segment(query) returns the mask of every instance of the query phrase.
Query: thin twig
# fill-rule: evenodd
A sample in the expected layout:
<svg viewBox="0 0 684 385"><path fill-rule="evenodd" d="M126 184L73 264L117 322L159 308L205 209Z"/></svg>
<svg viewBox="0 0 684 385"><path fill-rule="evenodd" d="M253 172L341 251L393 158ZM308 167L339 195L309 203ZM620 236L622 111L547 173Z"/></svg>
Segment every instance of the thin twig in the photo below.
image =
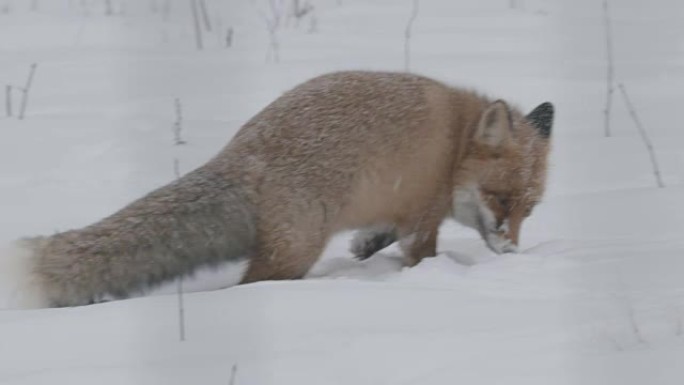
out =
<svg viewBox="0 0 684 385"><path fill-rule="evenodd" d="M299 0L293 0L292 14L295 18L296 22L296 26L299 26L300 22L306 15L311 13L314 9L314 6L307 2L302 4Z"/></svg>
<svg viewBox="0 0 684 385"><path fill-rule="evenodd" d="M176 98L174 102L175 107L176 119L173 125L174 141L174 145L182 145L188 143L184 140L183 140L181 135L183 126L182 104L181 103L180 98Z"/></svg>
<svg viewBox="0 0 684 385"><path fill-rule="evenodd" d="M81 0L80 4L83 11L83 15L86 16L90 16L90 8L88 2L85 0Z"/></svg>
<svg viewBox="0 0 684 385"><path fill-rule="evenodd" d="M175 179L179 179L181 174L180 171L180 162L178 158L174 158L174 162L173 166L174 172L174 176L177 178Z"/></svg>
<svg viewBox="0 0 684 385"><path fill-rule="evenodd" d="M238 364L233 364L231 371L231 375L229 385L235 385L236 383L237 365Z"/></svg>
<svg viewBox="0 0 684 385"><path fill-rule="evenodd" d="M195 36L197 49L199 50L203 50L202 32L200 23L199 18L199 13L198 9L197 0L191 0L191 7L194 25Z"/></svg>
<svg viewBox="0 0 684 385"><path fill-rule="evenodd" d="M199 0L199 6L202 16L203 21L205 26L205 29L210 32L212 31L212 27L208 11L205 0Z"/></svg>
<svg viewBox="0 0 684 385"><path fill-rule="evenodd" d="M309 28L307 32L308 33L316 33L318 30L318 20L316 16L314 15L312 15L310 19Z"/></svg>
<svg viewBox="0 0 684 385"><path fill-rule="evenodd" d="M178 314L179 320L179 340L183 343L186 339L185 314L184 299L183 278L179 276L177 283ZM176 179L180 179L180 163L178 158L174 158L173 166Z"/></svg>
<svg viewBox="0 0 684 385"><path fill-rule="evenodd" d="M283 5L283 0L269 0L269 4L272 16L272 23L275 29L279 28L282 20L284 4Z"/></svg>
<svg viewBox="0 0 684 385"><path fill-rule="evenodd" d="M649 345L642 331L637 319L633 302L629 295L627 287L622 273L619 270L616 274L617 284L617 289L613 294L618 303L624 306L627 313L627 318L629 322L629 326L636 340L637 344L642 345Z"/></svg>
<svg viewBox="0 0 684 385"><path fill-rule="evenodd" d="M682 308L678 307L674 309L675 325L675 336L680 337L684 335L684 313L682 312Z"/></svg>
<svg viewBox="0 0 684 385"><path fill-rule="evenodd" d="M234 31L233 27L229 27L227 31L226 38L226 47L232 47L233 41Z"/></svg>
<svg viewBox="0 0 684 385"><path fill-rule="evenodd" d="M629 112L634 122L638 129L644 143L649 153L650 159L652 164L653 170L657 185L661 188L665 187L662 178L659 165L656 156L654 148L648 135L640 120L623 84L619 84L619 88L623 96L624 101Z"/></svg>
<svg viewBox="0 0 684 385"><path fill-rule="evenodd" d="M411 41L413 23L417 17L419 9L419 0L413 0L412 12L405 29L404 51L404 57L405 71L409 72L410 66L410 55L411 57L410 48L410 39Z"/></svg>
<svg viewBox="0 0 684 385"><path fill-rule="evenodd" d="M177 286L178 307L179 325L179 340L183 343L186 339L185 316L184 302L183 281L182 277L178 279Z"/></svg>
<svg viewBox="0 0 684 385"><path fill-rule="evenodd" d="M6 101L5 108L6 106L6 116L11 118L12 114L12 86L10 85L6 85L5 91Z"/></svg>
<svg viewBox="0 0 684 385"><path fill-rule="evenodd" d="M614 91L614 71L613 48L612 37L611 22L609 10L608 0L604 0L603 3L606 44L607 71L606 76L606 105L604 111L604 129L606 138L611 136L611 118L612 102Z"/></svg>
<svg viewBox="0 0 684 385"><path fill-rule="evenodd" d="M277 27L273 24L271 24L267 19L267 26L269 33L270 44L267 53L266 61L268 62L272 60L276 63L278 63L280 58L279 51L279 47L280 47L277 34Z"/></svg>
<svg viewBox="0 0 684 385"><path fill-rule="evenodd" d="M162 4L162 18L164 22L168 21L171 11L171 4L170 0L164 0L164 2Z"/></svg>
<svg viewBox="0 0 684 385"><path fill-rule="evenodd" d="M635 337L636 337L637 341L640 345L646 345L649 343L645 339L642 331L637 320L633 304L627 299L625 299L628 313L628 318L630 322L630 326Z"/></svg>
<svg viewBox="0 0 684 385"><path fill-rule="evenodd" d="M37 66L34 62L30 67L30 71L25 86L22 90L23 93L21 103L18 119L24 119L25 115L26 107L27 107L28 99L29 94L33 80Z"/></svg>
<svg viewBox="0 0 684 385"><path fill-rule="evenodd" d="M271 13L271 17L268 16L262 13L262 16L265 21L269 35L269 39L270 41L266 57L267 62L273 60L273 62L278 63L280 58L279 51L280 46L278 38L278 31L280 27L282 15L282 10L283 6L282 3L275 0L270 0L269 2Z"/></svg>

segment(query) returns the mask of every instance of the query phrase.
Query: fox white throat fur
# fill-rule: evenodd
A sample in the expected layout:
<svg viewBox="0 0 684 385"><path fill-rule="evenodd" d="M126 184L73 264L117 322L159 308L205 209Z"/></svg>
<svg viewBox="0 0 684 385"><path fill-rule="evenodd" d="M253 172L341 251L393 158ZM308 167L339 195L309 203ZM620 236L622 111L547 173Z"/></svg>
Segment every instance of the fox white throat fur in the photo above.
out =
<svg viewBox="0 0 684 385"><path fill-rule="evenodd" d="M452 87L426 77L402 73L351 71L322 75L289 90L248 121L213 159L185 176L138 199L112 215L86 227L48 236L22 239L4 258L21 258L22 293L45 306L74 306L97 302L106 297L124 298L193 272L199 268L239 259L249 261L242 282L302 278L316 261L332 235L343 230L364 229L354 239L351 252L363 259L398 239L409 267L435 254L439 228L444 219L451 217L477 230L491 250L501 253L515 250L523 222L543 194L554 110L550 102L543 103L525 115L502 100L492 100L473 91Z"/></svg>

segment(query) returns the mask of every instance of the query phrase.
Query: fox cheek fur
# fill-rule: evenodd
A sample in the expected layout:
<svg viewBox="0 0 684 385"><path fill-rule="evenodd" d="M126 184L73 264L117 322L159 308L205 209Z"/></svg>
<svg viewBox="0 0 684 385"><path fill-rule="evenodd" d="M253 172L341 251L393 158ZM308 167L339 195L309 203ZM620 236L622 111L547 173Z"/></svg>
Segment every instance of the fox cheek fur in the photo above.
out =
<svg viewBox="0 0 684 385"><path fill-rule="evenodd" d="M73 306L96 302L106 297L124 298L176 278L191 275L198 268L246 258L250 262L241 283L265 280L301 278L307 273L334 234L344 230L364 228L372 231L356 238L355 254L364 259L393 241L399 239L408 265L414 265L425 257L435 255L439 226L449 215L479 230L487 244L497 252L509 251L516 241L520 223L512 213L530 209L542 194L553 109L547 102L525 117L502 101L493 101L471 91L455 88L422 76L399 73L351 71L324 75L310 80L285 93L248 121L221 152L201 167L135 201L110 216L88 226L24 242L19 253L32 286L49 306Z"/></svg>

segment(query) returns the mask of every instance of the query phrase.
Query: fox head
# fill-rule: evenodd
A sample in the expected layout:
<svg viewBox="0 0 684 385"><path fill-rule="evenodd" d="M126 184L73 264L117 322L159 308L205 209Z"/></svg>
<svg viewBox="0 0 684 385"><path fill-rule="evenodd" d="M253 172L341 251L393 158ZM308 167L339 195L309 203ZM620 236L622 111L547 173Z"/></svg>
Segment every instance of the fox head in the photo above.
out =
<svg viewBox="0 0 684 385"><path fill-rule="evenodd" d="M466 155L454 174L453 216L457 221L478 231L490 249L497 253L516 252L522 223L531 213L535 205L540 201L545 186L547 162L554 111L553 105L547 102L540 105L526 116L509 108L505 102L497 100L486 107L481 115Z"/></svg>

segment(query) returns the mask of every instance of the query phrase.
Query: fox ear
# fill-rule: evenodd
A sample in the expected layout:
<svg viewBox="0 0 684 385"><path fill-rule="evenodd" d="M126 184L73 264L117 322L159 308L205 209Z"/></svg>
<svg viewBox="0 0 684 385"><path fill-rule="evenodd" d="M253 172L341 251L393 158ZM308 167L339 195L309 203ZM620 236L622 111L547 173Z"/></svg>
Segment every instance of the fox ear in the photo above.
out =
<svg viewBox="0 0 684 385"><path fill-rule="evenodd" d="M475 136L475 140L487 145L494 147L498 147L508 141L511 136L512 126L510 112L506 103L501 100L497 100L489 105L485 110L481 116Z"/></svg>
<svg viewBox="0 0 684 385"><path fill-rule="evenodd" d="M546 102L541 104L526 116L526 118L534 127L538 129L541 136L545 138L550 138L554 115L554 108L553 104L549 102Z"/></svg>

